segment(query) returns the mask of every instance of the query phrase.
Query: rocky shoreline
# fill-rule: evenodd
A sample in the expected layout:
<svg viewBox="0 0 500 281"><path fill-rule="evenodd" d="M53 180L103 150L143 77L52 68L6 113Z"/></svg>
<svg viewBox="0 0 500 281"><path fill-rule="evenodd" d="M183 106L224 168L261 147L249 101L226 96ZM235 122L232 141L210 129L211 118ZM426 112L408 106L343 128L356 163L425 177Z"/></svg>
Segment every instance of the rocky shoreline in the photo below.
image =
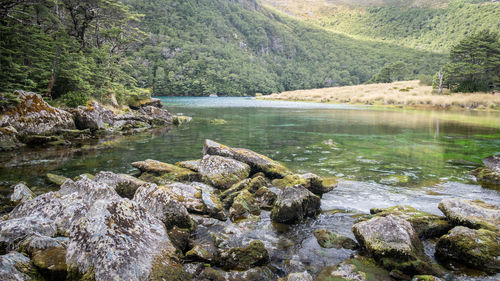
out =
<svg viewBox="0 0 500 281"><path fill-rule="evenodd" d="M295 174L278 162L248 149L234 148L206 139L201 159L170 164L149 159L131 164L138 170L134 175L100 172L94 175L86 174L73 179L48 174L49 179L59 190L35 196L25 184L20 183L14 186L10 201L17 206L0 220L0 277L11 280L260 280L449 280L451 272L462 266L487 275L500 274L500 207L479 201L454 198L443 199L438 206L445 216L430 214L408 206L398 206L371 209L369 214L358 216L352 227L353 239L327 229L314 229L318 249L343 249L351 254L349 258L316 271L286 272L274 266L272 248L257 236L240 242L241 234L250 230L259 220L270 219L269 227L281 234L283 228L297 228L306 221L314 220L321 211L321 196L335 188L336 182L311 173ZM423 242L435 241L435 260L425 251ZM500 166L494 160L485 160L486 168L495 174Z"/></svg>
<svg viewBox="0 0 500 281"><path fill-rule="evenodd" d="M63 146L83 147L88 139L98 139L105 136L128 135L146 131L155 128L164 127L189 122L190 117L173 115L163 108L159 99L150 99L130 108L112 110L91 99L85 106L63 109L54 107L45 102L40 95L30 92L16 91L17 104L3 110L0 114L0 151L14 150L24 146L38 147Z"/></svg>

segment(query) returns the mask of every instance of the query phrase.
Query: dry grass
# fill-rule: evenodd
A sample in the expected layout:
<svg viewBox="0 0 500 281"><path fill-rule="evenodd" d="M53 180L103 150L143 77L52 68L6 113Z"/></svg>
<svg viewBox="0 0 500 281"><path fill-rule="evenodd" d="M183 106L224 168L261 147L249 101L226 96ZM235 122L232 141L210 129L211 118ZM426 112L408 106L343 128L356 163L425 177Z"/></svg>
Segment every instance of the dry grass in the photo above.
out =
<svg viewBox="0 0 500 281"><path fill-rule="evenodd" d="M263 99L303 101L312 102L362 104L373 105L390 105L403 106L430 107L448 109L454 108L471 109L500 109L500 96L484 93L458 93L439 95L433 93L432 87L419 85L419 80L402 81L391 83L361 85L307 90L301 90L285 92L262 97Z"/></svg>

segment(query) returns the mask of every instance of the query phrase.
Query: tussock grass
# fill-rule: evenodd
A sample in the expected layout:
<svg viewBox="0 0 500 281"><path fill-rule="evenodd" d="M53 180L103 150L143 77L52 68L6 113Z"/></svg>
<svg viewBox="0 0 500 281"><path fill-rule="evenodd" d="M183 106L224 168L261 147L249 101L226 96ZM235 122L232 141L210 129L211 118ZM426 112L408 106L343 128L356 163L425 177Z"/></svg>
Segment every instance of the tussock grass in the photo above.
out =
<svg viewBox="0 0 500 281"><path fill-rule="evenodd" d="M438 95L430 86L420 85L418 80L401 81L390 83L371 84L351 86L306 90L289 91L262 97L261 99L284 100L331 103L340 103L378 105L413 106L416 107L430 107L446 109L500 109L500 96L487 93L458 93Z"/></svg>

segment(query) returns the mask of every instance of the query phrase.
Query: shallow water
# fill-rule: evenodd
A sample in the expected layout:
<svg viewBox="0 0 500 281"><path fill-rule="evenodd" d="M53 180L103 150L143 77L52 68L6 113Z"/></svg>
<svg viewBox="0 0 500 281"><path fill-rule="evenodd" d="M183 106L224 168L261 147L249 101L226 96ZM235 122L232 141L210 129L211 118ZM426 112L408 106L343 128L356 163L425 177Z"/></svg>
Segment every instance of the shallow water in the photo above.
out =
<svg viewBox="0 0 500 281"><path fill-rule="evenodd" d="M277 228L271 224L268 212L263 212L260 219L234 225L226 224L198 230L200 236L208 235L203 231L227 233L237 245L253 239L261 239L271 252L272 262L283 273L308 269L313 273L325 265L334 264L350 256L353 252L349 250L326 249L320 248L311 232L318 228L327 228L352 238L351 226L355 220L352 215L369 212L370 208L406 204L431 213L442 214L436 207L441 199L449 197L477 199L500 205L499 191L481 188L468 173L480 164L483 157L500 153L500 112L442 112L402 110L384 110L358 106L256 100L251 98L162 98L166 108L175 113L182 113L193 117L192 122L170 130L164 129L119 139L116 147L106 150L82 152L74 149L24 150L0 154L0 185L6 186L0 191L5 195L10 192L9 185L20 180L26 181L37 193L48 191L42 176L49 172L71 177L84 173L93 173L103 170L130 173L136 171L129 163L149 158L171 163L179 161L200 158L204 139L208 138L231 146L248 148L280 161L296 172L312 172L324 176L333 176L341 179L337 188L322 197L322 214L316 219L288 229ZM210 124L211 119L225 119L228 123L221 125ZM426 243L428 249L432 253L432 243Z"/></svg>

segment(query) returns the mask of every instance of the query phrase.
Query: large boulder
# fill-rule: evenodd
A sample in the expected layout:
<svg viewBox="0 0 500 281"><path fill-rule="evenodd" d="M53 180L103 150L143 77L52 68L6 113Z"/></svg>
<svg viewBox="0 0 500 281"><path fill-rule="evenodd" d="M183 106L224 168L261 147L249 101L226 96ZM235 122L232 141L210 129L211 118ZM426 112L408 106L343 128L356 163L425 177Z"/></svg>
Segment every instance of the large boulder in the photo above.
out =
<svg viewBox="0 0 500 281"><path fill-rule="evenodd" d="M43 135L52 134L64 129L72 129L76 127L71 114L63 110L51 106L43 100L40 95L30 92L16 91L15 93L19 100L18 105L7 110L0 115L0 127L5 127L12 126L17 132L18 136L37 135Z"/></svg>
<svg viewBox="0 0 500 281"><path fill-rule="evenodd" d="M277 280L279 281L313 281L313 277L306 271L302 272L291 273L285 278L281 278Z"/></svg>
<svg viewBox="0 0 500 281"><path fill-rule="evenodd" d="M17 248L20 242L27 237L34 235L54 236L57 232L56 226L53 220L51 220L34 216L31 216L0 221L0 252Z"/></svg>
<svg viewBox="0 0 500 281"><path fill-rule="evenodd" d="M171 181L194 181L198 180L198 174L191 170L187 169L174 165L162 162L156 160L146 159L148 160L133 162L132 166L140 170L142 174L141 174L140 178L146 181L154 182L160 184L165 183Z"/></svg>
<svg viewBox="0 0 500 281"><path fill-rule="evenodd" d="M302 221L304 218L316 216L320 211L321 201L319 197L300 185L287 187L281 190L271 212L271 218L274 222L290 224Z"/></svg>
<svg viewBox="0 0 500 281"><path fill-rule="evenodd" d="M453 198L448 198L442 200L439 204L439 208L454 225L461 225L473 228L484 228L496 231L499 231L500 227L500 208L495 205L485 203L479 200L468 200Z"/></svg>
<svg viewBox="0 0 500 281"><path fill-rule="evenodd" d="M242 148L232 148L213 141L206 139L203 150L203 155L216 155L231 158L236 160L248 164L252 168L252 172L264 172L268 176L272 178L282 178L287 175L292 173L289 170L279 163L263 155L257 153L251 150Z"/></svg>
<svg viewBox="0 0 500 281"><path fill-rule="evenodd" d="M143 115L148 117L149 121L152 126L160 126L170 124L172 123L174 119L174 115L173 115L166 110L153 106L145 106L140 108L138 112Z"/></svg>
<svg viewBox="0 0 500 281"><path fill-rule="evenodd" d="M314 280L317 281L345 280L354 281L382 281L393 280L387 270L379 267L373 259L358 256L345 260L336 265L324 267L318 274Z"/></svg>
<svg viewBox="0 0 500 281"><path fill-rule="evenodd" d="M269 255L263 243L258 240L253 240L248 246L244 247L226 249L219 252L216 258L216 263L221 267L228 270L230 269L241 270L247 270L253 267L261 266L265 265L269 263Z"/></svg>
<svg viewBox="0 0 500 281"><path fill-rule="evenodd" d="M396 270L411 276L418 274L431 274L437 272L430 260L424 253L423 246L416 232L410 223L403 218L393 215L389 215L384 217L376 217L366 221L355 224L352 229L355 236L361 247L378 261L381 265L389 270Z"/></svg>
<svg viewBox="0 0 500 281"><path fill-rule="evenodd" d="M86 106L78 106L73 112L75 123L77 128L81 130L88 129L92 131L106 129L112 126L114 121L114 113L110 110L105 108L96 101L88 101Z"/></svg>
<svg viewBox="0 0 500 281"><path fill-rule="evenodd" d="M484 229L476 230L461 226L457 226L451 230L448 234L441 237L436 245L436 256L442 259L459 261L459 262L474 268L491 273L500 273L500 233Z"/></svg>
<svg viewBox="0 0 500 281"><path fill-rule="evenodd" d="M199 173L201 176L203 181L217 188L222 189L228 189L234 184L250 176L250 167L246 164L233 159L219 156L205 155L201 161L199 167Z"/></svg>
<svg viewBox="0 0 500 281"><path fill-rule="evenodd" d="M2 280L14 281L35 280L43 280L41 276L31 262L29 258L20 253L16 252L12 252L0 256L0 275Z"/></svg>
<svg viewBox="0 0 500 281"><path fill-rule="evenodd" d="M10 202L15 205L31 200L35 197L35 194L23 183L19 183L13 186L13 192L10 196Z"/></svg>

